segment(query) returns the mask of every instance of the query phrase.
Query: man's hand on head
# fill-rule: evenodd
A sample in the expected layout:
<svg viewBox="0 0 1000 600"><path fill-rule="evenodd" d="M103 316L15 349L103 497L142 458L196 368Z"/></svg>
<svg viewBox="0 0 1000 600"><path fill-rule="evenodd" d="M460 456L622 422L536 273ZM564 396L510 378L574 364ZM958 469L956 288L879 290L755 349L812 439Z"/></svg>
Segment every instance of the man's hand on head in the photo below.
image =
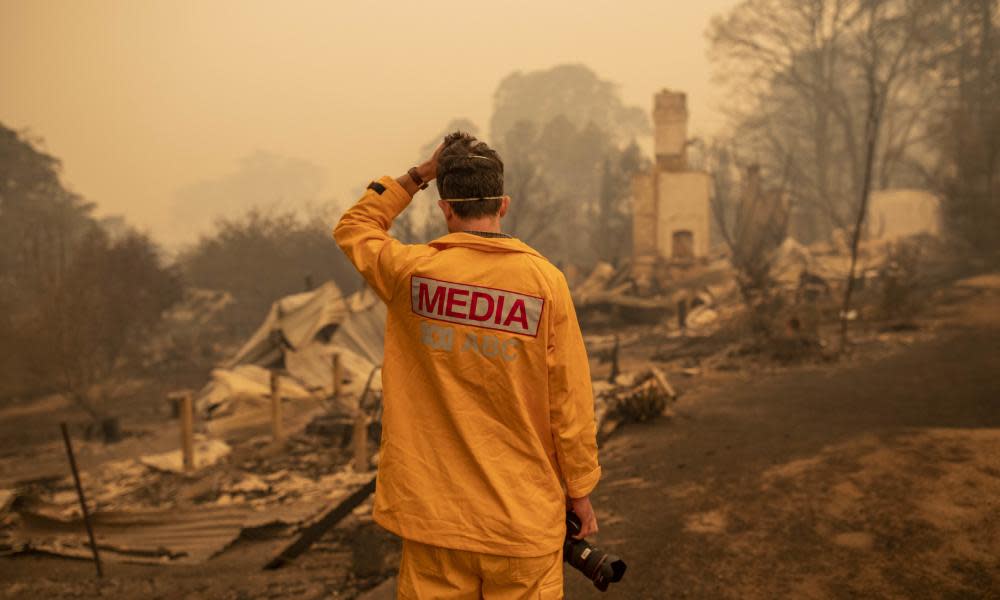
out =
<svg viewBox="0 0 1000 600"><path fill-rule="evenodd" d="M425 182L429 182L435 179L437 175L438 161L440 155L445 146L446 145L442 142L435 150L430 158L417 167L418 173Z"/></svg>
<svg viewBox="0 0 1000 600"><path fill-rule="evenodd" d="M416 167L416 171L423 183L428 183L437 177L438 159L445 145L443 141L433 153L431 157ZM409 174L405 174L395 179L407 192L412 197L420 188L418 183L411 178Z"/></svg>

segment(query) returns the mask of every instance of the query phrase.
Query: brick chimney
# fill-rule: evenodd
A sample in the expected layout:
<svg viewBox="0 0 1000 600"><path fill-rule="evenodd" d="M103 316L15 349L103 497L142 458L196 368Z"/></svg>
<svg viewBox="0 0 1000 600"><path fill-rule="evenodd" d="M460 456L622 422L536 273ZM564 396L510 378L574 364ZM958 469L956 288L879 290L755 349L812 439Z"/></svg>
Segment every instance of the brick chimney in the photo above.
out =
<svg viewBox="0 0 1000 600"><path fill-rule="evenodd" d="M683 171L687 169L686 152L688 112L686 106L686 94L682 92L675 92L664 89L654 97L653 119L654 125L654 146L657 165L660 170L671 171Z"/></svg>

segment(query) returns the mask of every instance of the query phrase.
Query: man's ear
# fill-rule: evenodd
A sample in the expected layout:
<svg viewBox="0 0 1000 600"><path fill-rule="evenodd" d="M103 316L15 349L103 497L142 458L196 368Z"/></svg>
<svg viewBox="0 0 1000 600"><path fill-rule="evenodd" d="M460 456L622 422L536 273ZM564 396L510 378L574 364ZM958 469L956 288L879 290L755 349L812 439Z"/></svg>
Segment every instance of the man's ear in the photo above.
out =
<svg viewBox="0 0 1000 600"><path fill-rule="evenodd" d="M508 210L510 201L510 196L505 195L501 198L501 202L498 215L501 218L505 216Z"/></svg>
<svg viewBox="0 0 1000 600"><path fill-rule="evenodd" d="M441 210L444 217L446 221L450 221L453 215L453 211L450 203L443 200L439 200L438 205Z"/></svg>

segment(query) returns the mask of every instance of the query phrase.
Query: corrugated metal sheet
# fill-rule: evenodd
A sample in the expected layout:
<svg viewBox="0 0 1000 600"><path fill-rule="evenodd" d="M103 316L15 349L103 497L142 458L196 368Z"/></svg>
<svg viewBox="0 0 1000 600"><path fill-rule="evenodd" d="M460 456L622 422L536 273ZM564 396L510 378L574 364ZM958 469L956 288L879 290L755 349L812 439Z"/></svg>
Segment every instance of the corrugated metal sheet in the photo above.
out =
<svg viewBox="0 0 1000 600"><path fill-rule="evenodd" d="M96 512L91 517L102 560L154 564L186 564L202 562L222 552L238 538L242 532L272 525L286 525L285 536L290 535L322 514L324 510L355 491L360 485L351 484L323 498L312 498L259 510L243 505L220 506L210 505L196 506L186 509ZM82 518L59 518L56 511L37 507L19 510L20 523L10 537L11 545L22 550L35 550L73 557L87 558L91 555Z"/></svg>

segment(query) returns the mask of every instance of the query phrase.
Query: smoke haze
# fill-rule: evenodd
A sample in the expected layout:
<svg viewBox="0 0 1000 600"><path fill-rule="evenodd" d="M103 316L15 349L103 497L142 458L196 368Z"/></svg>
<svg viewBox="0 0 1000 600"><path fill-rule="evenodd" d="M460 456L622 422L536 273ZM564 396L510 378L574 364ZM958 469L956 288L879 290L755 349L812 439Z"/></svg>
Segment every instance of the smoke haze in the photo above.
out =
<svg viewBox="0 0 1000 600"><path fill-rule="evenodd" d="M494 90L507 74L579 62L620 85L624 102L648 110L653 91L666 86L689 93L693 133L711 129L717 121L703 34L711 16L732 7L732 0L713 0L699 3L508 2L485 5L460 2L370 4L317 2L274 3L264 2L0 2L0 116L8 126L27 129L63 162L67 185L97 204L100 214L121 214L170 246L191 241L211 224L213 215L265 202L298 205L323 199L347 202L366 181L381 174L402 172L418 159L417 151L451 119L467 118L487 132ZM237 190L252 185L256 193L214 204L217 192ZM261 156L270 157L270 168L247 179L246 167Z"/></svg>

